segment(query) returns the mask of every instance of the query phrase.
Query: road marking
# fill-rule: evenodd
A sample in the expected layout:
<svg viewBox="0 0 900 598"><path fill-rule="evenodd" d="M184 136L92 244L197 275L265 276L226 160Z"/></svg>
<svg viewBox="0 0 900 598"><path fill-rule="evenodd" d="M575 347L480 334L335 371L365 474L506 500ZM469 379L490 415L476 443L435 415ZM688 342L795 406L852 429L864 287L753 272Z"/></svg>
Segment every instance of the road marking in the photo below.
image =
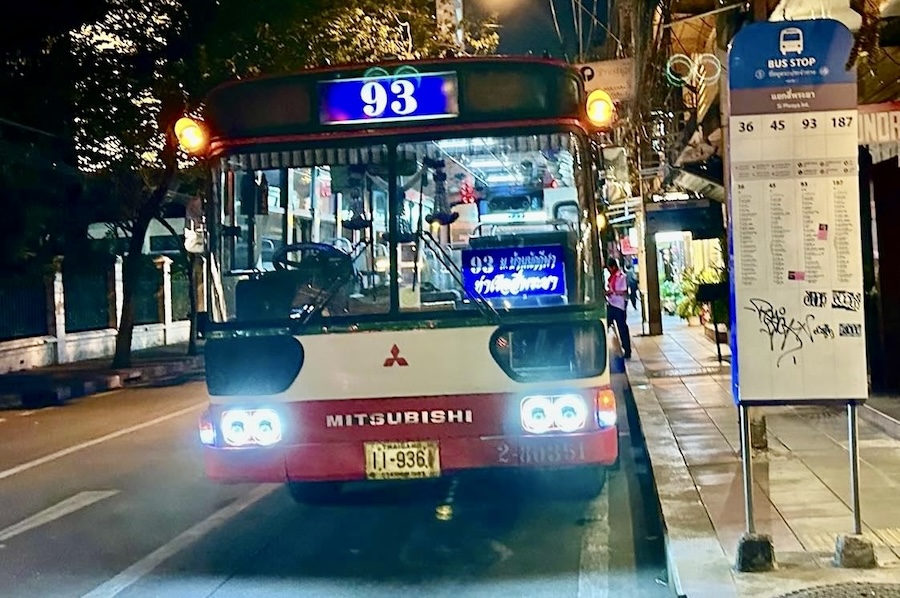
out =
<svg viewBox="0 0 900 598"><path fill-rule="evenodd" d="M17 523L0 531L0 542L6 541L16 536L56 520L119 493L118 489L107 491L87 491L81 492Z"/></svg>
<svg viewBox="0 0 900 598"><path fill-rule="evenodd" d="M578 598L607 598L609 594L609 540L610 534L609 517L609 483L603 489L602 494L588 505L585 515L585 520L591 523L586 526L582 539L579 571L578 576Z"/></svg>
<svg viewBox="0 0 900 598"><path fill-rule="evenodd" d="M168 559L185 549L215 529L223 525L243 511L280 488L280 485L265 484L257 487L230 505L216 512L206 519L186 531L82 597L83 598L112 598L139 581Z"/></svg>
<svg viewBox="0 0 900 598"><path fill-rule="evenodd" d="M10 477L69 455L82 450L102 443L155 425L200 409L206 406L206 403L200 403L144 422L64 449L0 472L0 480Z"/></svg>
<svg viewBox="0 0 900 598"><path fill-rule="evenodd" d="M20 417L27 417L36 414L41 414L52 411L59 408L56 406L48 406L50 407L45 407L41 409L29 410L22 411L16 414Z"/></svg>

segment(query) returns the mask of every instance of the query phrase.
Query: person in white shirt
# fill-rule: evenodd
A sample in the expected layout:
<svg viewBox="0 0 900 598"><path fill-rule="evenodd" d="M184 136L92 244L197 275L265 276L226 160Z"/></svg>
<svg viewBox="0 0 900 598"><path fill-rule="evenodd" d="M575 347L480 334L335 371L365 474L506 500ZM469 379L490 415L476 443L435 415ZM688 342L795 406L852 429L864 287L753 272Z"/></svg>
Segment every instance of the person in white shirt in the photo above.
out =
<svg viewBox="0 0 900 598"><path fill-rule="evenodd" d="M626 308L628 293L628 285L625 274L619 268L617 258L611 257L607 261L607 267L609 274L606 293L607 303L608 322L615 323L622 347L625 360L631 358L631 340L626 315Z"/></svg>

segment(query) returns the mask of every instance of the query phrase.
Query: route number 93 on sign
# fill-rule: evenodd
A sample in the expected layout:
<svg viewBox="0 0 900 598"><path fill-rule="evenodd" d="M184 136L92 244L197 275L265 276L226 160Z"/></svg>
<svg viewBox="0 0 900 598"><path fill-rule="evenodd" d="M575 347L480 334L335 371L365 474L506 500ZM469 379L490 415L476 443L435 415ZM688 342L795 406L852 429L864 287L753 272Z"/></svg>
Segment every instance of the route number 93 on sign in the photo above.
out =
<svg viewBox="0 0 900 598"><path fill-rule="evenodd" d="M320 109L320 119L323 124L351 124L449 118L458 117L458 104L457 78L455 73L405 73L401 75L389 75L385 73L379 76L325 81L319 83Z"/></svg>
<svg viewBox="0 0 900 598"><path fill-rule="evenodd" d="M377 118L382 116L390 103L391 111L400 116L406 116L416 111L418 104L414 95L415 87L412 81L404 79L397 79L388 84L377 81L371 81L364 84L360 91L360 98L365 104L363 111L367 116ZM393 99L389 99L389 91Z"/></svg>
<svg viewBox="0 0 900 598"><path fill-rule="evenodd" d="M407 441L403 442L365 442L365 466L367 479L412 479L436 477L440 476L440 466L439 447L437 441Z"/></svg>

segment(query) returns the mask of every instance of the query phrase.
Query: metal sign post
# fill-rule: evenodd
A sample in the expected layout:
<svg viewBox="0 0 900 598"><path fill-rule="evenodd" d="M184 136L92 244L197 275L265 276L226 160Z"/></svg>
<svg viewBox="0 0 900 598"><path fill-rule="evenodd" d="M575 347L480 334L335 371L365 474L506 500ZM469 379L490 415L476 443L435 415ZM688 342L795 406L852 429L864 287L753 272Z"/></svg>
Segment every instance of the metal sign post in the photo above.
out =
<svg viewBox="0 0 900 598"><path fill-rule="evenodd" d="M874 563L874 548L863 536L859 505L857 403L868 394L863 293L862 252L859 197L857 79L855 68L846 68L854 38L845 25L831 18L782 22L757 22L742 28L734 38L729 53L729 248L731 271L732 389L740 410L747 533L738 548L738 568L743 571L760 570L774 566L770 536L756 534L752 510L752 478L748 409L753 406L774 406L829 402L847 406L852 500L854 511L854 534L837 540L836 560L843 566L868 566L868 555Z"/></svg>
<svg viewBox="0 0 900 598"><path fill-rule="evenodd" d="M752 457L751 434L749 412L749 408L745 405L739 406L740 418L740 437L742 460L742 466L744 493L744 500L746 527L746 534L751 535L755 534L755 526L753 506L753 492Z"/></svg>
<svg viewBox="0 0 900 598"><path fill-rule="evenodd" d="M852 507L854 526L854 535L862 536L862 527L859 488L859 466L858 443L857 406L855 402L850 402L847 406L848 428L848 448L850 463L850 495Z"/></svg>

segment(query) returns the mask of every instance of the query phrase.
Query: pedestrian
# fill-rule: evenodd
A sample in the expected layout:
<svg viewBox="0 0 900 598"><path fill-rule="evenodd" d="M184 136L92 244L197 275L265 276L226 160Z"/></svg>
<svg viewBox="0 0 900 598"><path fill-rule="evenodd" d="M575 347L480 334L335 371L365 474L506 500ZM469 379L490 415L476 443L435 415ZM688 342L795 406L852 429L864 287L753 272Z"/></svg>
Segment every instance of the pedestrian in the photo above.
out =
<svg viewBox="0 0 900 598"><path fill-rule="evenodd" d="M607 269L609 273L609 278L606 293L607 301L608 323L615 323L625 359L631 359L631 344L630 335L626 319L626 307L628 291L628 285L625 274L620 270L617 258L609 257L607 261Z"/></svg>
<svg viewBox="0 0 900 598"><path fill-rule="evenodd" d="M625 264L627 287L628 285L628 297L633 308L635 310L637 306L638 290L638 277L636 269L632 263Z"/></svg>

